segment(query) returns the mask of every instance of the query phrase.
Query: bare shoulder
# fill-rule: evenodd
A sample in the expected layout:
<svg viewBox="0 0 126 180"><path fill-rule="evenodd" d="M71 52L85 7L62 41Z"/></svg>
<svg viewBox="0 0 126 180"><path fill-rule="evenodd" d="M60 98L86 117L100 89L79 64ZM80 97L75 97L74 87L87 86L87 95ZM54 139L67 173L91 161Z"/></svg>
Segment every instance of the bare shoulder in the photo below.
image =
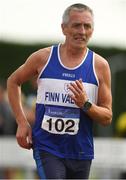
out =
<svg viewBox="0 0 126 180"><path fill-rule="evenodd" d="M48 59L51 52L51 47L47 47L47 48L40 49L37 51L31 54L26 61L26 65L28 63L34 64L34 66L36 66L38 70L38 71L43 68L43 67L46 63Z"/></svg>
<svg viewBox="0 0 126 180"><path fill-rule="evenodd" d="M109 77L110 75L110 68L107 60L98 54L95 53L95 58L94 56L95 60L95 65L96 73L98 77L99 80L104 77L106 76Z"/></svg>
<svg viewBox="0 0 126 180"><path fill-rule="evenodd" d="M11 74L9 78L10 79L18 83L19 84L21 84L26 81L34 77L34 76L38 76L38 75L42 69L45 65L49 57L51 51L51 47L46 48L42 49L41 49L31 54L27 59L23 65L22 65Z"/></svg>
<svg viewBox="0 0 126 180"><path fill-rule="evenodd" d="M37 56L41 59L45 61L47 60L49 56L51 51L51 47L45 47L47 48L40 49L32 54L32 56Z"/></svg>
<svg viewBox="0 0 126 180"><path fill-rule="evenodd" d="M101 56L100 55L95 53L95 64L96 68L107 68L109 65L106 59Z"/></svg>

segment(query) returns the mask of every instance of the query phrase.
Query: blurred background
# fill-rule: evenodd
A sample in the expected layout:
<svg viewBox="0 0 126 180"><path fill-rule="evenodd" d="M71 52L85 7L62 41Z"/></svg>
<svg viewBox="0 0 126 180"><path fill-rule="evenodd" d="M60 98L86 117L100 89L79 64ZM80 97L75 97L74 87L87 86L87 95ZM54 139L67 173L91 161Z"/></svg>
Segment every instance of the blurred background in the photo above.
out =
<svg viewBox="0 0 126 180"><path fill-rule="evenodd" d="M0 179L38 179L33 158L32 157L32 151L21 149L17 144L15 138L16 128L17 128L14 117L8 102L6 87L6 81L9 75L18 67L23 64L29 55L38 49L58 43L62 43L64 40L61 29L62 14L66 7L74 3L84 3L90 6L94 10L95 24L95 28L93 36L89 43L89 48L93 50L97 53L106 58L111 68L112 80L113 110L113 119L112 124L108 127L103 127L94 123L95 160L94 158L90 175L90 179L126 179L126 139L125 141L126 133L126 94L125 96L126 88L126 0L78 0L61 0L63 1L55 0L52 1L48 0L44 1L40 0L0 0ZM34 112L36 96L36 82L34 78L31 81L23 85L22 90L22 99L24 110L26 113L28 119L32 121L34 120Z"/></svg>

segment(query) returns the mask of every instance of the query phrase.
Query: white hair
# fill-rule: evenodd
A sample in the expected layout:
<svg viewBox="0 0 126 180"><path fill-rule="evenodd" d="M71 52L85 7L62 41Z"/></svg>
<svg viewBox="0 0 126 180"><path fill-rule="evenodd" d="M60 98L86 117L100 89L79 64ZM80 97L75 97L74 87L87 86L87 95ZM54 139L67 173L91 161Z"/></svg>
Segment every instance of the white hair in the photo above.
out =
<svg viewBox="0 0 126 180"><path fill-rule="evenodd" d="M81 12L85 11L89 11L93 17L93 12L91 8L88 6L84 4L78 3L76 4L74 4L68 7L64 12L62 18L62 23L67 24L69 20L69 15L71 10L80 11Z"/></svg>

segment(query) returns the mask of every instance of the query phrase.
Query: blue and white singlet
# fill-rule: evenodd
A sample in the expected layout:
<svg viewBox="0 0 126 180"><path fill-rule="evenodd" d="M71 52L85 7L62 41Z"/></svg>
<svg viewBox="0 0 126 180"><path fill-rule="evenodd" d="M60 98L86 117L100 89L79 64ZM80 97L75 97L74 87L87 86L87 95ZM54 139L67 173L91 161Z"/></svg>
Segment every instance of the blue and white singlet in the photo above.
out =
<svg viewBox="0 0 126 180"><path fill-rule="evenodd" d="M77 66L73 68L69 68L64 66L61 61L59 51L60 45L51 47L51 52L48 60L44 68L41 72L38 79L38 86L36 106L36 118L35 123L33 129L33 144L35 149L47 151L52 154L62 158L79 159L94 159L94 150L92 128L93 120L85 113L78 107L75 104L68 94L69 93L68 87L69 83L73 82L76 80L82 79L84 87L86 91L87 95L91 102L97 104L98 88L98 80L95 72L94 63L94 53L90 50L88 48L86 54L81 63Z"/></svg>

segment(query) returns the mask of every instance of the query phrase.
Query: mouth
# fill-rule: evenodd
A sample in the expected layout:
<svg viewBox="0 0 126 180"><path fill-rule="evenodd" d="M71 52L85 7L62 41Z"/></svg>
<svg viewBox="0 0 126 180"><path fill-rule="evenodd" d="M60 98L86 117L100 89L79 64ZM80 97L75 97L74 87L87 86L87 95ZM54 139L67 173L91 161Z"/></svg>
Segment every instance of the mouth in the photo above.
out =
<svg viewBox="0 0 126 180"><path fill-rule="evenodd" d="M77 36L79 37L75 37L74 39L79 42L86 42L86 38L85 37Z"/></svg>

